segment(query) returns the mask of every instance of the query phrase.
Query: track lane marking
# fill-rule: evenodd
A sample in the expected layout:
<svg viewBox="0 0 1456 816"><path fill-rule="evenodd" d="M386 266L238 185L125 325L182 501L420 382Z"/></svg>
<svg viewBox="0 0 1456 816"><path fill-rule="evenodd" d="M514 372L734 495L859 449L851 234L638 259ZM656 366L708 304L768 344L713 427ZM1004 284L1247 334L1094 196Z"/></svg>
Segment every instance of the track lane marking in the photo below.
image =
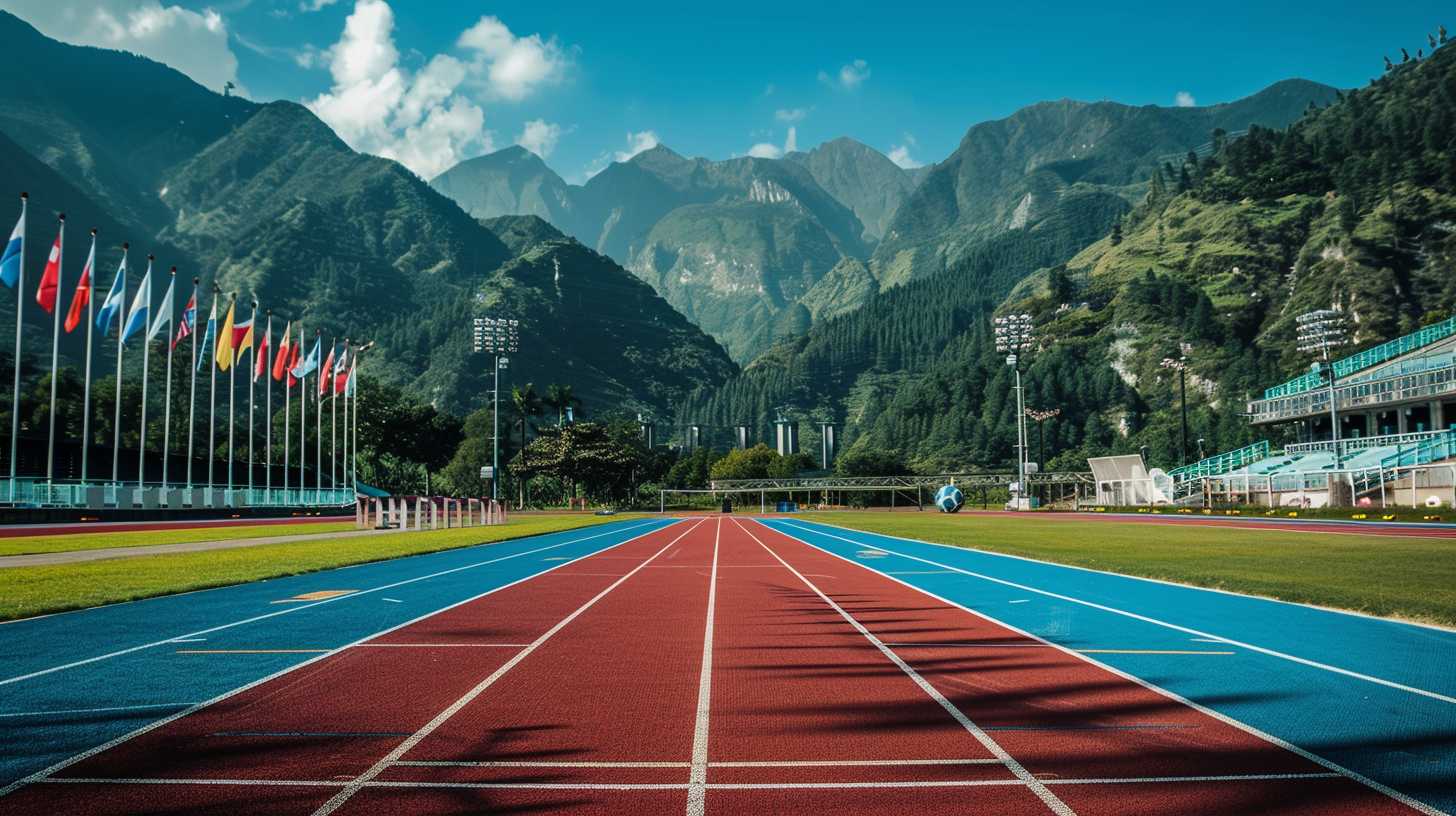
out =
<svg viewBox="0 0 1456 816"><path fill-rule="evenodd" d="M1417 800L1395 789L1298 746L1150 682L1065 646L1060 645L982 612L893 576L889 576L855 560L785 532L778 532L818 551L856 566L936 600L1001 627L1047 645L1213 718L1286 750L1338 774L1368 787L1428 816L1450 816L1445 812Z"/></svg>
<svg viewBox="0 0 1456 816"><path fill-rule="evenodd" d="M353 796L492 685L573 621L701 525L703 518L598 593L549 629L427 723L408 737L371 767L343 787L337 794L314 811L315 816L325 816L335 811Z"/></svg>
<svg viewBox="0 0 1456 816"><path fill-rule="evenodd" d="M1075 811L1053 793L962 711L874 634L771 548L740 522L734 521L742 529L873 645L948 713L984 747L997 757L1006 768L1029 788L1057 816L1075 816Z"/></svg>
<svg viewBox="0 0 1456 816"><path fill-rule="evenodd" d="M703 816L706 804L706 788L708 765L708 753L709 723L711 700L711 681L717 570L721 537L722 520L719 516L715 530L712 565L709 577L709 587L696 711L695 718L686 812L688 816Z"/></svg>
<svg viewBox="0 0 1456 816"><path fill-rule="evenodd" d="M290 607L232 622L95 656L0 680L0 686L24 681L56 672L122 656L187 638L196 637L259 621L297 612L346 599L360 597L364 595L528 555L591 539L635 529L651 524L655 524L655 520L640 524L617 528L602 533L497 558L473 563L364 590ZM1 796L5 789L0 789ZM658 529L666 529L667 525Z"/></svg>
<svg viewBox="0 0 1456 816"><path fill-rule="evenodd" d="M1242 648L1294 663L1451 704L1456 704L1456 697L1365 674L1253 644L1164 621L1141 614L995 577L913 555L886 549L886 553L946 569L957 573L1133 619L1197 637L1215 639L1221 643ZM848 538L786 521L783 524L805 532L836 539L858 546L864 544ZM879 574L895 578L877 570Z"/></svg>
<svg viewBox="0 0 1456 816"><path fill-rule="evenodd" d="M331 652L310 658L196 704L188 708L100 744L0 788L0 799L29 783L53 781L53 774L76 763L212 705L356 646L493 594L537 578L575 562L571 561L490 589L471 597L426 613L392 627L362 637ZM676 525L681 519L675 519L670 523L625 539L598 552L585 554L574 560L583 560ZM634 527L616 530L621 532Z"/></svg>

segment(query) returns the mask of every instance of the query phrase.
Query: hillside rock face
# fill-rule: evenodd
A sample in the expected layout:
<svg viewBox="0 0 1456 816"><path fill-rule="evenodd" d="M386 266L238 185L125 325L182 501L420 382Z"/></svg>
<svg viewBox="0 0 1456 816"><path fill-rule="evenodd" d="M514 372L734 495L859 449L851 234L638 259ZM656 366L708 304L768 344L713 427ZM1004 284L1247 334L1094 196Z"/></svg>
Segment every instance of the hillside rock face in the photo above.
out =
<svg viewBox="0 0 1456 816"><path fill-rule="evenodd" d="M465 161L438 176L429 183L434 189L453 200L474 217L482 219L508 215L535 215L555 225L570 225L573 215L571 188L535 154L519 146L513 146L497 152Z"/></svg>

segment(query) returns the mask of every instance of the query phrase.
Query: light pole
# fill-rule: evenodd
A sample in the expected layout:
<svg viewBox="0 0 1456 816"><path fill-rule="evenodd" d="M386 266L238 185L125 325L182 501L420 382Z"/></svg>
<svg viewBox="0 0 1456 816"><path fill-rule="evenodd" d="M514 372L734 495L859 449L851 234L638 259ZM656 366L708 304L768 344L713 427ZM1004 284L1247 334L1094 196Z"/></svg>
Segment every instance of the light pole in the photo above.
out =
<svg viewBox="0 0 1456 816"><path fill-rule="evenodd" d="M1347 332L1344 312L1334 309L1321 309L1304 313L1296 317L1298 350L1304 353L1318 353L1319 360L1311 365L1311 371L1319 372L1321 361L1329 368L1328 382L1329 408L1331 421L1332 445L1337 464L1340 456L1340 432L1335 393L1337 376L1333 365L1330 361L1330 351L1343 346L1347 341Z"/></svg>
<svg viewBox="0 0 1456 816"><path fill-rule="evenodd" d="M1039 469L1045 474L1046 462L1044 439L1044 421L1057 417L1061 412L1060 408L1045 410L1040 410L1029 408L1024 411L1025 415L1037 423L1039 451Z"/></svg>
<svg viewBox="0 0 1456 816"><path fill-rule="evenodd" d="M1198 438L1196 442L1198 449L1198 455L1200 461L1206 458L1204 444L1206 439L1202 438Z"/></svg>
<svg viewBox="0 0 1456 816"><path fill-rule="evenodd" d="M1033 339L1031 316L1025 312L997 317L992 321L997 352L1007 354L1006 362L1015 372L1015 389L1017 397L1017 435L1018 482L1015 498L1015 508L1021 509L1025 500L1026 458L1026 435L1023 390L1019 365L1020 356L1030 349Z"/></svg>
<svg viewBox="0 0 1456 816"><path fill-rule="evenodd" d="M1188 428L1186 394L1186 373L1188 354L1193 347L1187 343L1180 343L1178 358L1166 357L1161 361L1160 366L1166 369L1176 370L1179 376L1180 394L1181 429L1180 442L1180 465L1187 465L1188 441Z"/></svg>
<svg viewBox="0 0 1456 816"><path fill-rule="evenodd" d="M491 497L493 501L498 499L498 487L500 480L499 455L499 382L500 372L508 367L509 359L505 354L519 352L519 321L515 319L488 317L477 317L472 320L472 347L474 352L490 354L494 357L492 392L492 419L493 423L491 481Z"/></svg>

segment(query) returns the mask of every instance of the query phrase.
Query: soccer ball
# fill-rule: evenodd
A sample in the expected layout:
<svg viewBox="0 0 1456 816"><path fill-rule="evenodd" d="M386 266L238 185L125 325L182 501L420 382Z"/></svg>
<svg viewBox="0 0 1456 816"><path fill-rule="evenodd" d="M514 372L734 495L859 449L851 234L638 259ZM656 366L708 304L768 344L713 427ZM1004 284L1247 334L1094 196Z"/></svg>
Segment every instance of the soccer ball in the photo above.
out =
<svg viewBox="0 0 1456 816"><path fill-rule="evenodd" d="M946 485L939 489L935 495L934 502L943 513L956 513L961 509L964 503L964 496L961 490L953 485Z"/></svg>

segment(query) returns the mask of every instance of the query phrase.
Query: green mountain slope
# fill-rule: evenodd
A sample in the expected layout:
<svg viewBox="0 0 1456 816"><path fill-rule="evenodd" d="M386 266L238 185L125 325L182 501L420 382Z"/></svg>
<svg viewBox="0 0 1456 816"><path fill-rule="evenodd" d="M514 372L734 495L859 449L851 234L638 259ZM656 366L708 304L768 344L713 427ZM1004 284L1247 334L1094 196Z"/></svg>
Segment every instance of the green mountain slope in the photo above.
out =
<svg viewBox="0 0 1456 816"><path fill-rule="evenodd" d="M475 218L489 218L506 215L536 215L555 225L570 225L573 220L572 192L568 185L535 154L519 146L512 146L491 154L464 161L429 182L433 188L452 199Z"/></svg>
<svg viewBox="0 0 1456 816"><path fill-rule="evenodd" d="M793 152L785 156L785 160L803 165L824 190L853 211L864 227L863 237L868 242L878 241L885 233L893 215L925 174L920 171L911 171L900 168L883 154L855 140L843 137L822 144L806 152Z"/></svg>
<svg viewBox="0 0 1456 816"><path fill-rule="evenodd" d="M874 255L873 266L883 285L894 285L947 268L985 239L1038 222L1057 207L1063 196L1080 192L1111 192L1136 201L1150 172L1162 162L1208 142L1214 129L1238 133L1253 124L1281 126L1297 118L1310 104L1329 102L1336 90L1303 80L1288 80L1237 102L1201 108L1134 107L1110 102L1088 103L1066 100L1040 103L1020 110L1008 118L972 126L952 155L934 167L898 209Z"/></svg>

